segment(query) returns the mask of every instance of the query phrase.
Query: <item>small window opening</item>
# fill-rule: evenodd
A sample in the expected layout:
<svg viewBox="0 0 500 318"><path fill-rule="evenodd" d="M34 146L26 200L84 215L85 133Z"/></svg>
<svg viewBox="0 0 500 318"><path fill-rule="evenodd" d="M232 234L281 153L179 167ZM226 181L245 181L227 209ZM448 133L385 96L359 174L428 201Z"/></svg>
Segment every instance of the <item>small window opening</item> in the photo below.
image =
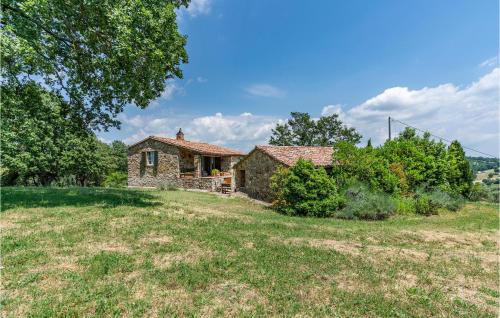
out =
<svg viewBox="0 0 500 318"><path fill-rule="evenodd" d="M148 166L152 166L154 165L155 153L154 151L147 151L146 154L147 164Z"/></svg>

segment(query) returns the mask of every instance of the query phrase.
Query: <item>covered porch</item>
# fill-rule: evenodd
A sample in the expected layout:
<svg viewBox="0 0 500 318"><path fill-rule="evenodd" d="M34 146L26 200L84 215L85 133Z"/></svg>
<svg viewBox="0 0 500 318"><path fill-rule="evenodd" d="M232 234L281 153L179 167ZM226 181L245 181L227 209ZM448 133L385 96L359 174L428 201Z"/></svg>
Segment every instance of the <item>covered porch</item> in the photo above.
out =
<svg viewBox="0 0 500 318"><path fill-rule="evenodd" d="M231 169L231 156L223 156L199 154L185 149L180 149L179 160L179 182L180 187L194 189L199 189L211 191L226 191L228 187L232 192L233 186L232 188L233 181Z"/></svg>

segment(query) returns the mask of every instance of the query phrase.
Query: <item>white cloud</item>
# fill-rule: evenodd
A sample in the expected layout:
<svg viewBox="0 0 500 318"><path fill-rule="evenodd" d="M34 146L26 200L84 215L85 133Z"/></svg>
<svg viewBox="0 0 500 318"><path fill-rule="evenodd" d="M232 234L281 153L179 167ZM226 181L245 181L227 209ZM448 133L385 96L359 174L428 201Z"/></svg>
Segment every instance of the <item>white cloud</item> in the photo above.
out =
<svg viewBox="0 0 500 318"><path fill-rule="evenodd" d="M334 104L336 105L328 105L323 107L321 114L323 116L330 116L334 114L338 114L340 118L342 118L344 117L344 113L342 109L342 105L338 104Z"/></svg>
<svg viewBox="0 0 500 318"><path fill-rule="evenodd" d="M196 17L200 15L206 15L210 13L211 11L212 5L212 1L210 0L191 0L186 10L191 17Z"/></svg>
<svg viewBox="0 0 500 318"><path fill-rule="evenodd" d="M200 76L199 75L196 79L198 83L204 83L208 81L206 78Z"/></svg>
<svg viewBox="0 0 500 318"><path fill-rule="evenodd" d="M498 56L497 56L490 58L486 60L479 64L480 67L493 67L498 65Z"/></svg>
<svg viewBox="0 0 500 318"><path fill-rule="evenodd" d="M365 139L370 138L377 143L382 143L387 137L387 117L391 117L441 136L447 139L457 139L464 144L488 153L498 154L498 147L499 133L498 129L499 111L499 92L500 68L495 69L467 87L459 87L452 84L445 84L434 87L425 87L421 89L413 90L406 87L395 87L387 89L383 92L348 110L338 109L337 104L332 107L326 106L323 111L336 111L344 114L346 123L357 128L364 135ZM405 128L402 124L393 123L393 135Z"/></svg>
<svg viewBox="0 0 500 318"><path fill-rule="evenodd" d="M446 84L418 89L403 87L392 87L349 109L339 104L326 105L322 110L322 115L337 113L345 123L356 128L363 134L365 141L370 137L375 144L383 143L387 137L387 117L389 116L448 139L457 139L463 144L487 153L498 154L499 130L498 124L499 116L499 91L500 69L496 68L476 81L465 87L460 87L453 84ZM151 135L174 136L179 128L185 130L187 140L201 141L218 144L246 151L251 150L255 144L266 144L275 125L284 122L279 117L258 115L246 112L236 115L226 115L221 112L206 116L191 116L175 114L163 115L138 115L129 117L122 113L119 118L123 123L123 130L134 133L123 140L127 143L132 143ZM393 136L404 129L404 125L392 123Z"/></svg>
<svg viewBox="0 0 500 318"><path fill-rule="evenodd" d="M163 92L161 94L160 98L166 100L171 100L176 92L178 92L180 89L177 85L174 80L171 80L167 81Z"/></svg>
<svg viewBox="0 0 500 318"><path fill-rule="evenodd" d="M137 115L132 117L128 117L126 114L123 113L119 115L118 118L122 123L123 124L136 128L140 128L140 127L144 126L145 123L143 117L139 115Z"/></svg>
<svg viewBox="0 0 500 318"><path fill-rule="evenodd" d="M278 88L268 84L264 84L262 83L260 84L255 84L250 86L245 89L247 93L248 93L255 96L266 97L284 97L286 93L282 90Z"/></svg>

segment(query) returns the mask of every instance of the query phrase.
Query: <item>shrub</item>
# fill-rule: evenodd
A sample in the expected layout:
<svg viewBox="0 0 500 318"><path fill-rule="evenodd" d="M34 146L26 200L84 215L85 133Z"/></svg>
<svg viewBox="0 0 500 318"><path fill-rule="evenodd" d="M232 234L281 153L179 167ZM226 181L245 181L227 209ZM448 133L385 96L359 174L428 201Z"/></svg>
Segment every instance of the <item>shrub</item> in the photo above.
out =
<svg viewBox="0 0 500 318"><path fill-rule="evenodd" d="M220 174L220 171L219 170L214 168L214 169L211 170L211 176L216 176Z"/></svg>
<svg viewBox="0 0 500 318"><path fill-rule="evenodd" d="M444 208L451 211L456 211L460 209L465 203L464 198L459 195L454 194L450 194L446 192L437 189L429 193L430 200L440 208Z"/></svg>
<svg viewBox="0 0 500 318"><path fill-rule="evenodd" d="M127 177L128 179L127 173L121 172L113 172L106 177L103 183L104 186L107 187L119 188L126 187L127 185Z"/></svg>
<svg viewBox="0 0 500 318"><path fill-rule="evenodd" d="M441 190L437 189L426 191L419 189L415 196L415 206L417 214L428 215L437 214L439 208L443 208L452 211L456 211L460 209L465 203L464 198L459 195L450 194Z"/></svg>
<svg viewBox="0 0 500 318"><path fill-rule="evenodd" d="M393 199L396 208L396 214L405 215L415 214L416 212L415 199L412 197L398 196L393 197Z"/></svg>
<svg viewBox="0 0 500 318"><path fill-rule="evenodd" d="M336 209L343 203L338 194L335 184L323 168L316 168L311 161L300 159L295 165L287 169L278 169L271 179L271 186L276 200L273 205L275 209L282 213L290 215L324 217L331 216Z"/></svg>
<svg viewBox="0 0 500 318"><path fill-rule="evenodd" d="M438 213L438 209L439 207L433 202L432 201L427 193L422 193L424 194L416 195L415 198L415 212L418 214L429 216L430 215L436 214Z"/></svg>
<svg viewBox="0 0 500 318"><path fill-rule="evenodd" d="M374 191L383 191L389 193L395 193L400 192L400 182L406 182L406 177L401 166L393 165L394 172L390 169L388 161L380 155L380 151L370 146L363 148L358 148L354 145L345 141L340 141L335 144L335 151L333 154L333 160L334 164L332 169L332 173L335 177L338 185L342 187L351 182L356 181L362 182L368 185ZM405 189L408 186L404 185Z"/></svg>
<svg viewBox="0 0 500 318"><path fill-rule="evenodd" d="M370 192L366 186L362 185L355 185L350 187L346 192L346 206L341 210L336 213L336 217L347 219L354 219L377 220L386 219L396 211L396 206L391 197L385 193L375 192Z"/></svg>
<svg viewBox="0 0 500 318"><path fill-rule="evenodd" d="M469 194L468 199L472 201L474 201L487 200L489 196L488 190L486 187L479 183L474 183Z"/></svg>

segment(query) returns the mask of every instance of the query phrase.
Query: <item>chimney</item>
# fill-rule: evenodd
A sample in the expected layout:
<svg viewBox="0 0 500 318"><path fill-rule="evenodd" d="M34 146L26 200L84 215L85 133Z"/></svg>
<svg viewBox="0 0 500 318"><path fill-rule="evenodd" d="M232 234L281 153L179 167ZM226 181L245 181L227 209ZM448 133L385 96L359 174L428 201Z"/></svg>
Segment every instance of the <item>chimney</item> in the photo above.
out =
<svg viewBox="0 0 500 318"><path fill-rule="evenodd" d="M179 140L184 140L184 133L183 133L181 128L180 128L176 135L176 139Z"/></svg>

